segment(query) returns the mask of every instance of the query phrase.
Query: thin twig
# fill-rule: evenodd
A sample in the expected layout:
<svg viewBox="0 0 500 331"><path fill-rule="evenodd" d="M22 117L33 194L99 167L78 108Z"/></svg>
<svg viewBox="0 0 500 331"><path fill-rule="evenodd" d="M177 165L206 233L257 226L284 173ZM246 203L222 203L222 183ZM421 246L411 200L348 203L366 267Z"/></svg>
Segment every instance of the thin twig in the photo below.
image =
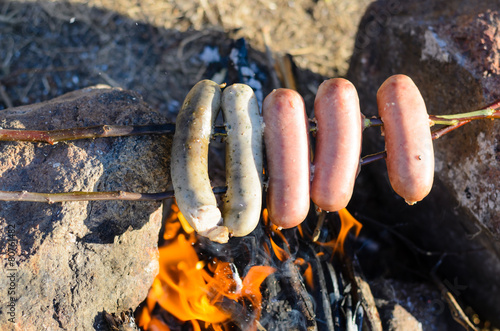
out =
<svg viewBox="0 0 500 331"><path fill-rule="evenodd" d="M472 119L471 120L467 120L461 121L453 125L450 125L437 130L433 132L432 133L432 139L435 140L452 131L470 122ZM360 163L362 165L366 165L373 162L383 159L387 157L387 154L385 150L380 152L362 157Z"/></svg>
<svg viewBox="0 0 500 331"><path fill-rule="evenodd" d="M7 85L12 85L15 83L15 79L23 75L39 75L48 73L61 72L68 72L78 70L81 68L77 66L67 66L65 67L57 67L43 68L45 69L40 68L36 68L20 69L12 72L7 75L0 78L0 83Z"/></svg>
<svg viewBox="0 0 500 331"><path fill-rule="evenodd" d="M80 128L49 130L45 131L41 130L11 129L0 129L0 141L15 141L44 142L52 144L63 141L104 137L109 137L128 136L150 134L171 134L175 133L175 124L169 123L164 124L127 126L119 125L105 125ZM453 115L430 115L431 124L436 123L443 124L448 123L448 126L442 128L432 133L433 139L437 139L449 132L474 120L488 118L493 119L500 118L500 109L492 108L485 109L473 112ZM382 126L383 123L380 118L373 117L371 118L365 118L363 124L364 128L375 126ZM385 157L385 151L362 158L361 164L367 164ZM226 133L222 126L216 126L214 130L215 135L225 135ZM500 101L491 106L500 108ZM313 125L310 130L314 132L317 128Z"/></svg>
<svg viewBox="0 0 500 331"><path fill-rule="evenodd" d="M366 321L367 329L373 331L383 331L382 324L377 307L375 303L375 299L371 291L371 288L362 272L362 270L356 255L351 258L344 254L342 261L343 260L345 270L350 280L354 282L355 288L350 292L361 304L366 314ZM351 317L351 321L355 323L355 315Z"/></svg>
<svg viewBox="0 0 500 331"><path fill-rule="evenodd" d="M367 128L372 127L383 126L383 122L382 122L381 118L377 117L373 117L369 118L363 118L363 130Z"/></svg>
<svg viewBox="0 0 500 331"><path fill-rule="evenodd" d="M277 76L277 74L275 68L275 62L271 49L269 45L271 45L271 38L268 25L262 28L262 35L266 52L267 65L271 78L271 84L273 89L278 89L281 85Z"/></svg>
<svg viewBox="0 0 500 331"><path fill-rule="evenodd" d="M302 313L306 320L306 330L311 331L316 331L318 330L314 308L314 305L308 292L306 289L304 284L295 264L294 264L290 258L282 264L283 272L282 283L286 291L290 293L298 310Z"/></svg>
<svg viewBox="0 0 500 331"><path fill-rule="evenodd" d="M63 141L105 137L133 136L137 135L154 134L175 134L175 124L169 123L164 124L128 126L114 125L105 125L82 128L77 128L44 131L40 130L4 129L0 129L0 141L14 141L43 142L53 144ZM225 135L225 130L221 125L214 128L215 135Z"/></svg>
<svg viewBox="0 0 500 331"><path fill-rule="evenodd" d="M483 119L491 119L500 118L500 111L492 108L486 108L480 110L466 113L447 115L429 115L429 119L431 120L433 124L454 125L458 124L459 122Z"/></svg>
<svg viewBox="0 0 500 331"><path fill-rule="evenodd" d="M485 109L489 108L497 110L500 110L500 100L497 100L485 107Z"/></svg>
<svg viewBox="0 0 500 331"><path fill-rule="evenodd" d="M447 255L445 252L430 272L430 276L432 280L436 285L439 289L442 296L448 305L448 307L454 320L462 326L465 330L470 331L476 331L478 330L465 313L462 308L453 295L443 282L439 278L436 273L437 268L441 265L442 261Z"/></svg>
<svg viewBox="0 0 500 331"><path fill-rule="evenodd" d="M0 83L0 98L4 101L7 108L12 108L13 106L13 104L11 100L6 92L5 87L4 85Z"/></svg>
<svg viewBox="0 0 500 331"><path fill-rule="evenodd" d="M470 122L472 120L464 120L466 121L461 121L459 122L454 125L450 125L437 130L433 132L432 133L432 138L433 140L437 139L446 134Z"/></svg>
<svg viewBox="0 0 500 331"><path fill-rule="evenodd" d="M441 125L454 126L453 130L461 125L455 127L458 123L467 122L462 124L462 125L467 123L473 120L488 119L500 119L500 101L498 101L483 109L475 111L464 113L448 115L429 115L430 125L432 126L437 124ZM384 125L380 117L373 117L369 118L363 118L363 128L382 126Z"/></svg>
<svg viewBox="0 0 500 331"><path fill-rule="evenodd" d="M318 240L321 233L322 228L325 220L326 215L326 211L322 210L319 215L317 224L312 236L312 241L315 242Z"/></svg>
<svg viewBox="0 0 500 331"><path fill-rule="evenodd" d="M138 193L121 191L101 192L83 192L79 191L60 193L39 193L23 191L0 191L0 201L19 201L36 202L51 203L71 201L98 201L102 200L141 201L157 201L172 198L174 198L174 191L169 191L157 193ZM226 192L226 187L215 187L212 191L216 194L222 194Z"/></svg>
<svg viewBox="0 0 500 331"><path fill-rule="evenodd" d="M208 30L204 30L204 31L196 33L192 35L185 38L181 41L177 50L177 58L179 61L181 70L184 74L187 70L184 63L184 49L186 45L209 34L211 32Z"/></svg>
<svg viewBox="0 0 500 331"><path fill-rule="evenodd" d="M373 162L383 159L387 156L387 154L385 150L374 154L367 155L361 158L360 163L360 165L366 165Z"/></svg>
<svg viewBox="0 0 500 331"><path fill-rule="evenodd" d="M199 0L200 4L204 11L206 17L212 26L219 26L217 16L210 7L207 2L207 0Z"/></svg>
<svg viewBox="0 0 500 331"><path fill-rule="evenodd" d="M290 57L286 54L278 54L277 57L277 61L276 59L278 70L279 68L279 73L282 79L283 85L286 88L290 89L297 90L297 86L296 84L292 66L292 63Z"/></svg>
<svg viewBox="0 0 500 331"><path fill-rule="evenodd" d="M0 130L0 141L18 141L41 142L52 144L62 141L103 137L108 137L127 136L147 134L158 134L173 133L175 130L175 125L171 124L163 124L159 125L131 126L109 125L105 125L82 128L64 129L47 131L35 130L3 129Z"/></svg>

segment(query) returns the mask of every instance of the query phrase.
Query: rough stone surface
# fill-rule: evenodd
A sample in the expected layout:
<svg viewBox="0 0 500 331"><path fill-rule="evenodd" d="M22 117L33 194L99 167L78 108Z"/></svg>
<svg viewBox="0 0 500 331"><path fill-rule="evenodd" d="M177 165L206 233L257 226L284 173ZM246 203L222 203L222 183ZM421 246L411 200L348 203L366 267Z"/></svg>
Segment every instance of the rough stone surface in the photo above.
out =
<svg viewBox="0 0 500 331"><path fill-rule="evenodd" d="M393 191L388 182L384 161L363 168L352 203L352 208L376 214L388 225L405 224L397 230L413 239L421 248L446 254L438 271L441 276L463 286L457 295L484 317L500 325L500 284L497 276L500 271L500 121L485 120L469 124L435 141L436 178L431 194L415 206L407 206ZM378 88L389 75L400 73L409 75L421 90L430 114L452 114L480 109L500 99L500 3L496 1L468 1L464 0L404 2L387 0L375 2L370 6L361 22L348 76L358 89L362 110L367 117L377 115L375 95ZM369 129L364 134L363 155L383 150L384 142L379 129ZM435 259L427 259L429 264L436 263Z"/></svg>
<svg viewBox="0 0 500 331"><path fill-rule="evenodd" d="M373 293L377 298L376 305L380 314L384 330L398 331L413 330L442 331L459 329L460 325L453 321L446 304L438 291L431 285L425 283L419 282L418 283L386 278L380 278L370 282Z"/></svg>
<svg viewBox="0 0 500 331"><path fill-rule="evenodd" d="M86 330L103 328L102 311L113 313L134 309L145 297L158 271L158 233L161 225L162 211L161 202L146 202L100 201L96 202L70 202L49 204L26 202L0 202L0 260L2 261L0 323L1 330ZM39 143L0 142L0 190L46 192L91 191L110 191L119 190L146 193L166 191L169 180L168 162L171 141L168 136L144 136L108 138L72 141L51 145ZM25 128L45 130L108 124L140 124L163 123L164 119L143 102L141 97L133 92L99 86L76 91L44 103L3 110L0 114L0 127L5 128ZM5 300L13 300L14 316ZM11 284L13 289L9 295L7 289Z"/></svg>

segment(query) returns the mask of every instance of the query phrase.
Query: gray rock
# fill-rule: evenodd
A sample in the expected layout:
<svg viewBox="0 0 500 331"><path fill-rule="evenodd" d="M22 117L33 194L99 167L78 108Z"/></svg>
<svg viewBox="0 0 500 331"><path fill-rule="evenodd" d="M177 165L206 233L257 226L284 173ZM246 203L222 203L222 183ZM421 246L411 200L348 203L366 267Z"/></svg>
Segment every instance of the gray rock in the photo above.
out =
<svg viewBox="0 0 500 331"><path fill-rule="evenodd" d="M384 330L394 331L417 330L438 331L455 330L461 327L452 318L445 301L437 289L431 285L421 282L412 282L386 278L380 278L370 282L371 288L376 299L376 304L382 320Z"/></svg>
<svg viewBox="0 0 500 331"><path fill-rule="evenodd" d="M69 202L49 204L29 202L0 202L0 243L3 272L0 281L3 299L0 309L0 329L37 330L79 330L104 329L103 312L116 313L136 308L146 296L159 267L157 245L162 216L161 202L96 201L92 202ZM51 145L39 143L0 142L0 190L46 192L95 191L110 191L119 190L146 193L166 191L169 181L168 167L171 139L167 136L149 135L72 141ZM108 124L124 125L162 123L166 121L154 111L134 92L100 86L73 92L47 102L5 110L0 113L0 127L5 128L25 128L45 130ZM10 284L13 292L6 293ZM5 304L12 301L11 307Z"/></svg>
<svg viewBox="0 0 500 331"><path fill-rule="evenodd" d="M500 282L497 276L500 272L500 134L500 121L485 120L469 124L435 141L436 177L431 195L413 207L407 206L393 191L388 182L384 161L364 167L359 178L352 207L366 214L367 210L383 219L388 225L405 224L397 229L426 250L446 253L439 271L442 278L461 285L459 296L482 316L500 325ZM375 94L381 83L392 74L401 73L409 75L421 90L430 114L453 114L480 109L500 99L500 3L496 1L422 1L409 3L392 0L374 2L367 11L361 23L348 77L357 86L363 113L368 116L377 115ZM384 144L379 129L369 129L364 134L363 155L383 150Z"/></svg>

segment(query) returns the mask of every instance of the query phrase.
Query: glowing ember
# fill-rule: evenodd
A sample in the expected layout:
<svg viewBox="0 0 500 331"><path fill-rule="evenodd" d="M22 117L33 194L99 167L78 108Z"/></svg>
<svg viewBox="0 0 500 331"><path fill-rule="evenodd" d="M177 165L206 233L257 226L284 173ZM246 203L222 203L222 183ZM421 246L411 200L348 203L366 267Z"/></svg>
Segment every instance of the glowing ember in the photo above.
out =
<svg viewBox="0 0 500 331"><path fill-rule="evenodd" d="M147 298L146 304L139 317L139 325L146 330L169 330L166 324L151 315L156 303L181 321L191 321L194 330L200 330L199 321L204 322L205 327L212 326L214 330L222 330L222 324L235 319L234 312L229 307L244 307L247 316L251 315L250 327L255 329L260 315L262 297L260 291L260 286L267 276L276 270L267 266L255 266L250 269L242 281L236 269L232 264L215 260L208 263L200 260L193 246L196 240L195 234L186 222L176 222L183 218L177 207L172 206L173 214L167 221L165 229L164 238L171 241L167 245L159 248L160 256L160 272L154 281Z"/></svg>

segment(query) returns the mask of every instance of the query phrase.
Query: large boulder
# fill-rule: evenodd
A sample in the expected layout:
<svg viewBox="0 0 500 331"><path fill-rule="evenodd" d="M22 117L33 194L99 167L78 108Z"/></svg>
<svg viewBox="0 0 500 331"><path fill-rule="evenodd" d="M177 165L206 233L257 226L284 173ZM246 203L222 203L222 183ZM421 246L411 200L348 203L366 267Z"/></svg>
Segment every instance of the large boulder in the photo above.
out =
<svg viewBox="0 0 500 331"><path fill-rule="evenodd" d="M5 289L0 310L0 329L33 330L80 330L103 329L103 312L116 313L136 308L146 296L159 267L157 245L162 216L162 202L143 202L109 201L48 203L0 201L0 240L2 268L4 272L0 278L0 288ZM166 191L169 181L168 163L171 140L169 136L150 135L129 137L103 138L72 141L50 145L43 143L13 142L0 142L0 190L10 191L57 192L82 191L113 191L118 190L145 193ZM0 114L0 127L7 128L48 130L110 124L124 125L161 123L165 120L147 105L137 93L100 86L76 91L43 103L3 110Z"/></svg>
<svg viewBox="0 0 500 331"><path fill-rule="evenodd" d="M452 291L458 298L474 308L480 316L500 325L500 225L500 120L482 120L467 125L435 141L436 177L431 194L415 206L408 206L394 192L388 183L384 161L363 167L351 207L366 215L367 210L390 227L399 224L398 231L436 258L426 258L430 266L436 264L441 256L442 262L436 270L440 276L450 284L459 284ZM480 1L454 0L406 2L388 0L375 2L370 6L361 22L348 76L358 89L363 113L368 116L377 116L375 95L378 88L389 75L399 73L409 75L421 90L430 114L450 114L478 110L500 99L500 3L496 1ZM384 150L384 142L379 129L369 129L364 134L363 155Z"/></svg>

